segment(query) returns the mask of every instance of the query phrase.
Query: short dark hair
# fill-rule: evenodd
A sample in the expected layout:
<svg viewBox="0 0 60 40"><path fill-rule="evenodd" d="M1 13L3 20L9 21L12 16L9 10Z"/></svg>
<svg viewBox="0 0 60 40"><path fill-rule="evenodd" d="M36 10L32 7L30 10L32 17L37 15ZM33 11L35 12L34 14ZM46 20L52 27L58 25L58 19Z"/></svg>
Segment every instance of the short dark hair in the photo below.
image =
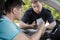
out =
<svg viewBox="0 0 60 40"><path fill-rule="evenodd" d="M40 0L31 0L31 3L36 3Z"/></svg>
<svg viewBox="0 0 60 40"><path fill-rule="evenodd" d="M3 13L4 9L4 5L5 7L4 3L5 1L4 0L0 0L0 19L1 17L2 16L4 12Z"/></svg>
<svg viewBox="0 0 60 40"><path fill-rule="evenodd" d="M5 3L5 12L11 12L11 8L18 6L20 6L24 4L25 3L21 0L7 0Z"/></svg>

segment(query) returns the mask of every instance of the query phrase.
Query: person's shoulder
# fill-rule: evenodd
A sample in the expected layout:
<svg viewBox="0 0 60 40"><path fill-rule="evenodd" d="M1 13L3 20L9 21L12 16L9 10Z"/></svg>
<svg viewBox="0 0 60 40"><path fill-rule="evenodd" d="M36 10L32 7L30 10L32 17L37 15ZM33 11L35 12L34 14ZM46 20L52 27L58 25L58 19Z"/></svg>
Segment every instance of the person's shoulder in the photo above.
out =
<svg viewBox="0 0 60 40"><path fill-rule="evenodd" d="M0 26L4 26L2 27L6 26L5 27L9 26L13 26L15 25L11 22L5 19L0 19Z"/></svg>
<svg viewBox="0 0 60 40"><path fill-rule="evenodd" d="M51 12L49 9L45 8L42 9L46 12Z"/></svg>
<svg viewBox="0 0 60 40"><path fill-rule="evenodd" d="M33 8L30 8L26 10L29 11L29 12L33 10Z"/></svg>
<svg viewBox="0 0 60 40"><path fill-rule="evenodd" d="M29 13L33 11L33 8L30 8L25 11Z"/></svg>
<svg viewBox="0 0 60 40"><path fill-rule="evenodd" d="M30 14L28 15L32 14L33 10L33 8L30 8L26 10L25 14Z"/></svg>

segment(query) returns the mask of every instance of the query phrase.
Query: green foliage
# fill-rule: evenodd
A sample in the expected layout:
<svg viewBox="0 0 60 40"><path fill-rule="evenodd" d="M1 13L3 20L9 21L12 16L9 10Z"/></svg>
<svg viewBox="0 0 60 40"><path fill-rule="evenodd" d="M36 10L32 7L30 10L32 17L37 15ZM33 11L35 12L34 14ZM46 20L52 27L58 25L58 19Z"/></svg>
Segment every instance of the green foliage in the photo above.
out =
<svg viewBox="0 0 60 40"><path fill-rule="evenodd" d="M45 4L45 6L43 6L51 10L52 13L55 19L60 19L60 12L58 12L53 8ZM29 2L32 0L24 0L25 4L23 8L23 15L24 13L27 9L31 7L31 3ZM56 0L59 1L60 3L60 0Z"/></svg>
<svg viewBox="0 0 60 40"><path fill-rule="evenodd" d="M60 2L60 0L56 0L59 2Z"/></svg>
<svg viewBox="0 0 60 40"><path fill-rule="evenodd" d="M25 4L23 8L23 14L30 6L31 8L31 5L30 0L24 0Z"/></svg>
<svg viewBox="0 0 60 40"><path fill-rule="evenodd" d="M51 10L52 13L55 19L60 19L60 12L57 11L53 8L45 4L45 6L43 6Z"/></svg>

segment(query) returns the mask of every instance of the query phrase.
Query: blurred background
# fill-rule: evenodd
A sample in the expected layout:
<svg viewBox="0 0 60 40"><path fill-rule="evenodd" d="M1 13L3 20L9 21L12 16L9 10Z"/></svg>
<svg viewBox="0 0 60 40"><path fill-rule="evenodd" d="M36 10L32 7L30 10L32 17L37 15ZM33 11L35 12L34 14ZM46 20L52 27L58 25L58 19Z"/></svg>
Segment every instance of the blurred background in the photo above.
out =
<svg viewBox="0 0 60 40"><path fill-rule="evenodd" d="M54 8L42 2L43 7L47 8L47 9L51 10L52 14L55 19L56 20L60 20L60 11L58 11ZM25 12L25 11L31 7L31 0L22 0L26 3L25 4L23 7L23 16ZM60 0L56 0L57 1L60 3ZM17 19L16 22L18 22ZM52 0L54 1L56 1L54 0ZM60 4L59 4L59 5L60 5Z"/></svg>
<svg viewBox="0 0 60 40"><path fill-rule="evenodd" d="M55 18L55 20L60 20L60 0L42 0L42 1L45 1L45 3L44 2L42 3L43 6L48 9L51 10L52 13L54 18ZM23 0L25 2L25 5L23 6L23 16L26 10L31 7L31 0ZM0 3L1 3L1 1L3 1L3 0L0 0ZM0 4L0 5L3 5L3 4ZM55 1L57 1L56 3ZM54 6L54 7L51 6ZM52 4L54 4L52 5ZM2 7L2 8L4 8ZM56 7L54 8L54 7ZM56 9L58 9L56 10ZM5 0L6 1L6 0ZM55 3L54 2L55 2ZM58 4L58 5L57 4ZM16 21L17 22L17 21Z"/></svg>

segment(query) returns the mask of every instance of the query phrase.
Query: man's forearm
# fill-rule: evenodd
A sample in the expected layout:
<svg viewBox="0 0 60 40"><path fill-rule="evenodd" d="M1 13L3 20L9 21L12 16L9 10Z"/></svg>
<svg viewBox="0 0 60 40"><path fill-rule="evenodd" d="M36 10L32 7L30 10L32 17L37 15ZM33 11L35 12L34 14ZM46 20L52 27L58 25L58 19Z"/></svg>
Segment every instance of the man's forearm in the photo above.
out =
<svg viewBox="0 0 60 40"><path fill-rule="evenodd" d="M55 21L51 23L47 26L47 29L51 30L55 27L56 23Z"/></svg>
<svg viewBox="0 0 60 40"><path fill-rule="evenodd" d="M20 28L25 29L37 29L37 25L35 23L31 24L27 24L21 21L20 24Z"/></svg>
<svg viewBox="0 0 60 40"><path fill-rule="evenodd" d="M43 34L44 31L45 33L45 27L41 27L41 29L40 29L33 35L31 37L32 40L39 40Z"/></svg>
<svg viewBox="0 0 60 40"><path fill-rule="evenodd" d="M27 29L32 28L32 25L29 24L25 24L25 23L21 21L20 24L20 28L26 28Z"/></svg>

